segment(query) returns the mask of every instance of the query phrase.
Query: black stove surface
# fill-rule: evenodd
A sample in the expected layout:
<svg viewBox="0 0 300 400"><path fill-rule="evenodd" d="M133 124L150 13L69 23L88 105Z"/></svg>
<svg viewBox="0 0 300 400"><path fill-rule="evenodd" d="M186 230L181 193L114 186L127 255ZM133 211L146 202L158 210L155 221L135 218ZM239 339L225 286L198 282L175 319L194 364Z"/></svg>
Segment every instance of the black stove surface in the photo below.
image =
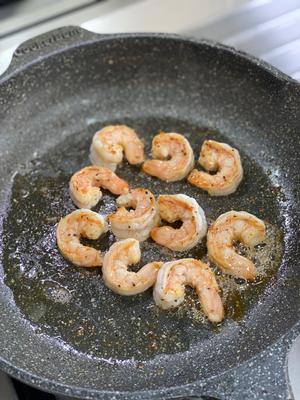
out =
<svg viewBox="0 0 300 400"><path fill-rule="evenodd" d="M46 393L34 388L20 382L14 379L12 379L13 385L15 389L18 399L19 400L54 400L57 398L52 394L50 394Z"/></svg>

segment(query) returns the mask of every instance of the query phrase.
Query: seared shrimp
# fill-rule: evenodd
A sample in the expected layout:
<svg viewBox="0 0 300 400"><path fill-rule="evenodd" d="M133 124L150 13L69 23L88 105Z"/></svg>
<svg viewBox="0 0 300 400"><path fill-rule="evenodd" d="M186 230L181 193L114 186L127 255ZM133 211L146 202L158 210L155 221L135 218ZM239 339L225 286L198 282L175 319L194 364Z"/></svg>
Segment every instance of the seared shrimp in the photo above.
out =
<svg viewBox="0 0 300 400"><path fill-rule="evenodd" d="M142 167L143 172L169 182L181 180L191 171L194 165L194 158L193 151L189 143L185 137L177 133L164 133L162 132L155 136L152 142L152 157L155 159L145 161Z"/></svg>
<svg viewBox="0 0 300 400"><path fill-rule="evenodd" d="M221 268L224 273L247 280L254 280L256 276L256 269L252 261L240 255L234 250L234 241L240 241L247 246L252 247L262 242L266 236L266 230L264 222L253 215L246 212L229 211L218 217L208 231L207 240L208 256L217 266Z"/></svg>
<svg viewBox="0 0 300 400"><path fill-rule="evenodd" d="M243 170L239 153L238 151L227 144L218 142L211 140L206 140L203 144L201 150L199 160L200 165L208 171L217 171L217 173L213 175L205 172L194 169L188 177L188 181L192 184L206 191L213 196L221 196L228 195L235 192L243 177Z"/></svg>
<svg viewBox="0 0 300 400"><path fill-rule="evenodd" d="M85 246L80 243L80 236L95 240L108 230L107 224L103 217L97 213L86 209L81 209L73 212L62 218L58 224L56 234L58 247L63 256L77 266L86 267L96 267L102 265L102 257L101 252L91 247Z"/></svg>
<svg viewBox="0 0 300 400"><path fill-rule="evenodd" d="M111 229L118 240L128 238L134 238L140 241L144 241L149 237L151 229L159 223L159 215L155 199L152 193L148 190L140 188L137 188L124 195L117 198L117 203L120 208L118 209L116 213L110 215L109 220L111 224ZM125 207L130 207L134 209L128 211Z"/></svg>
<svg viewBox="0 0 300 400"><path fill-rule="evenodd" d="M212 270L207 265L200 261L192 258L183 259L164 263L161 267L158 273L156 282L153 293L154 299L156 304L163 309L167 309L176 307L184 301L185 289L186 285L193 287L196 291L199 297L200 302L204 312L210 321L215 322L220 322L224 317L224 311L222 301L219 292L219 288Z"/></svg>
<svg viewBox="0 0 300 400"><path fill-rule="evenodd" d="M102 270L104 282L112 291L121 295L134 295L143 292L155 283L158 271L162 263L160 262L152 262L144 266L137 272L127 271L128 266L139 262L141 255L139 243L136 239L130 238L114 243L104 257Z"/></svg>
<svg viewBox="0 0 300 400"><path fill-rule="evenodd" d="M102 197L101 187L108 190L112 193L117 195L128 192L128 183L120 178L113 172L107 168L95 166L88 166L75 173L71 178L69 188L70 197L78 208L91 208L95 206Z"/></svg>
<svg viewBox="0 0 300 400"><path fill-rule="evenodd" d="M195 199L183 194L179 194L175 195L159 195L157 202L159 210L160 218L170 223L180 220L183 223L179 229L175 229L169 226L155 227L151 230L151 236L154 241L174 251L181 251L190 249L196 245L205 235L207 230L207 224L204 212Z"/></svg>
<svg viewBox="0 0 300 400"><path fill-rule="evenodd" d="M92 163L96 165L106 167L115 172L117 165L121 163L123 158L123 150L125 153L126 158L130 164L141 164L144 160L144 146L134 130L124 125L110 125L112 126L107 126L94 134L90 150L90 158Z"/></svg>

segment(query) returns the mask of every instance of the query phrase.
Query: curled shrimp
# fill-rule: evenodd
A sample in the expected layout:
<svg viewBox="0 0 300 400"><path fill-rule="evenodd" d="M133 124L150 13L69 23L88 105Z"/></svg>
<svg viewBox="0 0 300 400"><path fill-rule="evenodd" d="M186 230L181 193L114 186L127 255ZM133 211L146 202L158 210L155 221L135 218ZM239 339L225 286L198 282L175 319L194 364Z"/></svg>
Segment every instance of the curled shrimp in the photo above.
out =
<svg viewBox="0 0 300 400"><path fill-rule="evenodd" d="M130 238L114 243L104 257L102 270L104 282L112 291L121 295L134 295L145 291L155 283L158 271L162 263L160 262L152 262L145 265L137 272L128 271L128 266L139 262L141 257L139 242L136 239Z"/></svg>
<svg viewBox="0 0 300 400"><path fill-rule="evenodd" d="M138 188L133 190L128 193L117 198L117 203L120 208L118 209L116 213L110 215L109 219L112 231L118 240L128 238L134 238L140 241L144 241L149 237L151 229L159 223L159 215L157 205L153 194L147 189ZM125 208L127 207L134 208L129 211Z"/></svg>
<svg viewBox="0 0 300 400"><path fill-rule="evenodd" d="M90 158L92 163L96 165L106 167L115 172L117 165L121 163L123 158L123 151L125 152L125 156L130 164L141 164L144 160L144 146L134 130L124 125L110 125L112 126L107 126L94 134L90 150Z"/></svg>
<svg viewBox="0 0 300 400"><path fill-rule="evenodd" d="M224 273L247 280L254 280L256 276L256 269L252 261L240 255L234 250L234 241L240 241L247 246L252 247L262 242L266 236L266 230L264 222L253 215L242 211L232 211L221 214L208 230L207 240L208 256L217 266L221 268Z"/></svg>
<svg viewBox="0 0 300 400"><path fill-rule="evenodd" d="M174 251L181 251L190 249L196 245L205 235L207 230L207 224L204 212L195 199L183 194L179 194L175 195L160 195L157 201L160 218L170 223L180 220L183 223L179 229L175 229L170 226L154 227L151 231L151 236L153 240L159 244L168 248Z"/></svg>
<svg viewBox="0 0 300 400"><path fill-rule="evenodd" d="M59 221L56 232L57 244L62 255L68 260L77 266L86 267L96 267L102 265L102 257L101 252L91 247L85 246L80 243L80 236L90 239L96 240L104 233L108 230L107 224L103 217L97 213L86 209L80 209L69 214Z"/></svg>
<svg viewBox="0 0 300 400"><path fill-rule="evenodd" d="M155 136L152 142L152 156L154 159L145 161L142 167L143 172L169 182L177 181L183 179L192 169L194 165L194 158L193 151L189 143L185 137L177 133L164 133L162 132Z"/></svg>
<svg viewBox="0 0 300 400"><path fill-rule="evenodd" d="M228 195L235 192L243 177L243 170L239 153L238 151L227 144L211 140L207 140L203 143L200 154L199 162L202 167L209 171L217 171L217 173L213 175L205 172L194 169L188 177L188 181L192 184L206 191L213 196L221 196Z"/></svg>
<svg viewBox="0 0 300 400"><path fill-rule="evenodd" d="M164 263L159 270L153 293L154 299L156 304L163 309L167 309L176 307L184 301L185 289L186 285L193 287L197 293L204 312L210 321L215 322L220 322L224 317L224 311L222 301L218 291L220 291L213 272L206 264L198 260L191 258L183 259Z"/></svg>
<svg viewBox="0 0 300 400"><path fill-rule="evenodd" d="M98 203L102 196L101 187L110 191L111 193L119 195L128 191L128 183L117 176L114 172L107 168L95 166L88 166L75 173L71 178L69 188L70 197L78 208L92 208Z"/></svg>

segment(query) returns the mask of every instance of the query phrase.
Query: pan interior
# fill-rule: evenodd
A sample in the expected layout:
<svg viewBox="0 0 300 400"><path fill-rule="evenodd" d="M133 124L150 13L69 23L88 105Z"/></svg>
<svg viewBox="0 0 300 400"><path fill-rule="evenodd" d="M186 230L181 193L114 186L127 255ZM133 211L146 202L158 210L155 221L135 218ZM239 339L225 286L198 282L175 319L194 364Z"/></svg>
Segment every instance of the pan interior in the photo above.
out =
<svg viewBox="0 0 300 400"><path fill-rule="evenodd" d="M32 159L15 175L12 187L11 202L4 222L3 235L3 262L5 270L5 283L11 290L16 305L37 334L46 334L67 344L84 355L107 360L153 360L157 355L187 352L195 346L205 348L205 343L229 329L243 323L259 302L279 267L283 250L281 224L278 206L278 197L282 196L281 191L273 187L268 176L258 164L240 149L245 174L243 182L235 193L226 197L211 197L206 193L192 186L185 180L173 183L166 183L141 173L138 167L134 167L125 162L117 169L118 175L127 180L132 187L144 187L150 189L154 195L165 193L184 193L196 199L204 210L210 223L222 213L231 210L242 210L250 212L266 221L268 230L268 240L251 253L240 246L240 251L252 258L258 267L260 275L256 282L251 284L221 275L214 266L221 288L226 310L226 321L218 326L210 324L204 317L197 299L192 290L187 290L186 302L176 310L168 311L159 310L153 302L151 290L137 296L125 297L116 295L104 286L100 269L83 270L70 264L60 255L56 245L55 236L56 225L60 218L75 209L68 193L68 182L72 174L80 168L89 164L88 156L91 139L94 132L106 124L125 123L136 129L146 146L146 153L149 158L152 138L159 130L183 133L190 141L197 159L202 142L208 138L236 145L220 132L172 118L152 118L112 120L91 121L87 128L64 140L42 157ZM142 260L134 269L156 259L164 261L184 257L194 257L206 261L206 245L204 241L188 252L174 253L155 244L150 239L142 244ZM116 210L115 197L106 191L101 201L94 209L106 215ZM115 240L110 232L96 241L91 240L88 244L105 251Z"/></svg>

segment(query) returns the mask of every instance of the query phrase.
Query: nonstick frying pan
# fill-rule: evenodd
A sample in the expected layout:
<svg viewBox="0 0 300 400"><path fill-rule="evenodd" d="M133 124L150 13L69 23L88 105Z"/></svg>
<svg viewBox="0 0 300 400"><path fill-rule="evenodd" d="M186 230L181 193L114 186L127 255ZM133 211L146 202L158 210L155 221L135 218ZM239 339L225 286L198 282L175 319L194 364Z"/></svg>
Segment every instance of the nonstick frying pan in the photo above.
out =
<svg viewBox="0 0 300 400"><path fill-rule="evenodd" d="M287 351L300 330L299 172L300 142L300 91L298 83L261 61L219 44L163 34L137 34L97 35L75 27L66 27L43 35L21 45L16 51L9 69L0 79L1 224L0 365L3 370L20 380L47 391L80 398L119 399L179 398L194 397L228 399L289 399L285 365ZM231 278L225 279L224 290L232 289L225 302L227 317L221 326L210 325L197 310L197 301L190 292L188 304L180 310L168 312L158 310L153 303L150 291L131 298L116 296L103 286L99 270L84 271L69 264L59 255L55 245L55 225L61 217L75 208L68 196L68 181L72 173L88 163L89 144L94 131L109 123L125 123L135 128L145 142L148 155L152 136L160 130L183 132L192 143L196 157L204 138L211 138L227 142L240 150L245 171L244 181L235 194L222 198L213 198L184 181L169 185L146 176L124 162L117 172L133 185L147 187L155 193L185 193L198 199L210 222L223 212L233 209L251 212L267 221L274 240L269 243L269 254L258 248L265 258L256 258L257 265L269 264L268 277L250 285ZM173 255L150 243L144 243L142 260L169 259ZM107 192L96 210L106 213L114 211L114 198ZM206 251L204 243L188 254L205 260ZM105 250L113 239L109 234L94 245Z"/></svg>

